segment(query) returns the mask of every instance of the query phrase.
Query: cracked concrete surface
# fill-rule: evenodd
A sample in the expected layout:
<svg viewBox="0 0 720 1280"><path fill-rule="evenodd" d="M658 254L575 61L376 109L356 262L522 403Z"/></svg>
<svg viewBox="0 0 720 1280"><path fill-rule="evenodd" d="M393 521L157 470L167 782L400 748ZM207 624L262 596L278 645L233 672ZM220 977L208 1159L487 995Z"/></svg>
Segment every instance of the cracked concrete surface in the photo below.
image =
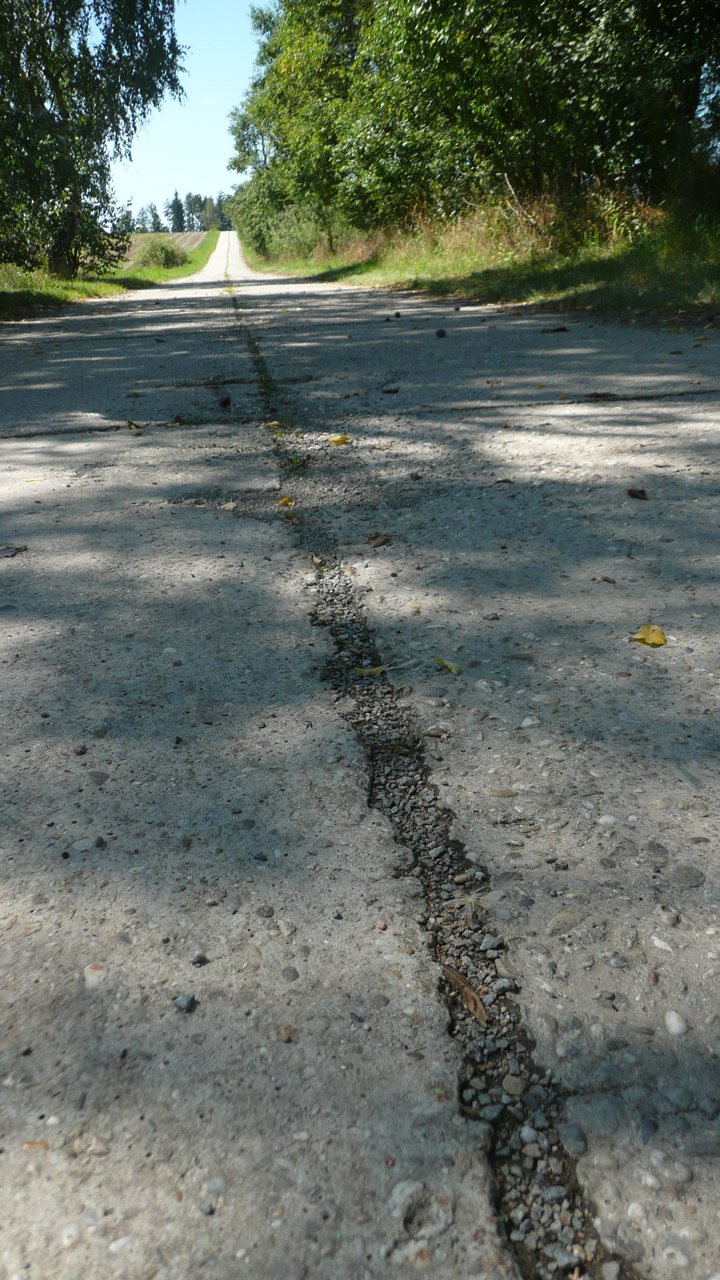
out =
<svg viewBox="0 0 720 1280"><path fill-rule="evenodd" d="M570 1112L588 1138L578 1169L607 1244L653 1280L682 1273L706 1280L720 1270L715 1167L720 1150L717 1017L716 558L718 373L714 331L658 329L472 307L253 275L227 234L203 274L169 288L87 304L0 330L2 501L3 728L5 768L1 913L0 1277L22 1277L344 1277L515 1275L515 1262L496 1231L486 1155L456 1105L457 1060L418 915L418 884L393 877L397 859L388 824L366 806L364 760L318 677L328 644L307 622L309 558L296 536L316 524L346 560L390 675L436 739L434 780L472 859L491 873L484 908L518 977L522 1010L539 1055L570 1091ZM308 467L279 476L270 448L257 362L247 352L248 329L277 387L283 431L297 426ZM647 621L664 626L669 644L651 651L628 640ZM294 496L297 529L277 515L281 495Z"/></svg>
<svg viewBox="0 0 720 1280"><path fill-rule="evenodd" d="M328 644L307 619L306 560L277 516L278 477L260 419L255 373L226 288L227 276L241 272L236 241L225 235L203 278L4 327L2 334L2 575L4 811L2 833L0 1097L0 1274L7 1280L88 1277L351 1277L414 1274L420 1263L442 1276L515 1274L498 1245L485 1160L471 1127L456 1118L455 1056L433 966L416 923L418 885L393 878L395 855L387 824L367 808L362 757L318 677ZM259 503L256 517L242 516L242 501ZM233 405L219 408L220 380Z"/></svg>

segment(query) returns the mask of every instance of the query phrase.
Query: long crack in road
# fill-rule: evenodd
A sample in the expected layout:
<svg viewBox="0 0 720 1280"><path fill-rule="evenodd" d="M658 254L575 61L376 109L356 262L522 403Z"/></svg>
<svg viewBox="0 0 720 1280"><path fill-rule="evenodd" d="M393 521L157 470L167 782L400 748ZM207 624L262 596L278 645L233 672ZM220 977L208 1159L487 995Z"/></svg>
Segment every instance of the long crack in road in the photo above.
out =
<svg viewBox="0 0 720 1280"><path fill-rule="evenodd" d="M674 330L464 305L252 275L226 234L203 278L6 327L0 337L2 371L4 708L9 804L3 844L2 1212L6 1225L0 1275L70 1278L100 1266L119 1276L299 1277L481 1276L712 1277L720 1270L714 1164L720 1151L718 1049L717 697L715 573L717 378L714 327ZM666 644L651 649L631 638L647 622L662 628Z"/></svg>

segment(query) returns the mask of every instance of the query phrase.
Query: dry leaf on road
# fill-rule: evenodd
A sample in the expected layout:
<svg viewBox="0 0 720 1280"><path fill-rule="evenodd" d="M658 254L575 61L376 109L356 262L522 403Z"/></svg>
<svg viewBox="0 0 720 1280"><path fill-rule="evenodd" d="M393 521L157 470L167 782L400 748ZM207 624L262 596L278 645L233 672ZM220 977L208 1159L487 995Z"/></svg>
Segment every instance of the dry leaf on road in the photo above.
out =
<svg viewBox="0 0 720 1280"><path fill-rule="evenodd" d="M446 977L453 989L457 990L464 1005L481 1022L487 1022L488 1014L479 994L475 990L459 972L446 964L442 964L441 966Z"/></svg>
<svg viewBox="0 0 720 1280"><path fill-rule="evenodd" d="M434 660L437 665L448 671L455 676L461 674L462 669L460 665L456 663L448 661L442 658L435 658Z"/></svg>
<svg viewBox="0 0 720 1280"><path fill-rule="evenodd" d="M667 640L665 634L659 626L652 624L645 624L639 628L637 632L633 635L632 640L653 647L658 647L666 644Z"/></svg>

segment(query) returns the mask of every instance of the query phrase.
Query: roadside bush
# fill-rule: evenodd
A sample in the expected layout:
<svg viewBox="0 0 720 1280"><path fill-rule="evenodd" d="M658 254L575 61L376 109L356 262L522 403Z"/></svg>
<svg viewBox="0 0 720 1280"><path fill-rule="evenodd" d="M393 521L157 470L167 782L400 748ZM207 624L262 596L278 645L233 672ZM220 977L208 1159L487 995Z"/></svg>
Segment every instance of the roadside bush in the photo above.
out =
<svg viewBox="0 0 720 1280"><path fill-rule="evenodd" d="M133 265L139 267L146 267L157 266L165 268L170 268L184 265L188 260L188 256L185 250L169 239L153 236L143 243L135 254Z"/></svg>

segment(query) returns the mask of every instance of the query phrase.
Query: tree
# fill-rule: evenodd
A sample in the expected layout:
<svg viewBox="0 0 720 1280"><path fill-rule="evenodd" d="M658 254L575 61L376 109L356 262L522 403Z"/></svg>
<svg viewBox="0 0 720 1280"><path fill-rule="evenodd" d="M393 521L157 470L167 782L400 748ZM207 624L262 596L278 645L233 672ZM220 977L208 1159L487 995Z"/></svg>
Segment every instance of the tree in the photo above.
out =
<svg viewBox="0 0 720 1280"><path fill-rule="evenodd" d="M185 199L184 204L186 228L189 231L198 231L202 229L201 217L205 201L205 198L199 194L187 193Z"/></svg>
<svg viewBox="0 0 720 1280"><path fill-rule="evenodd" d="M110 158L129 154L132 139L141 121L167 92L180 96L180 50L174 34L174 0L12 0L0 1L0 258L31 266L45 259L53 271L74 275L81 266L101 265L122 252L123 212L114 202L110 185Z"/></svg>
<svg viewBox="0 0 720 1280"><path fill-rule="evenodd" d="M241 107L231 114L231 130L236 152L229 166L242 174L249 169L259 180L235 205L254 220L256 237L264 239L263 218L290 205L305 206L332 248L334 222L343 170L342 145L342 108L352 84L352 73L365 20L372 11L372 0L281 0L275 10L252 9L253 25L260 39L257 74Z"/></svg>
<svg viewBox="0 0 720 1280"><path fill-rule="evenodd" d="M217 195L215 201L219 230L226 231L233 229L232 221L226 210L226 204L228 200L228 196L221 190Z"/></svg>
<svg viewBox="0 0 720 1280"><path fill-rule="evenodd" d="M186 230L185 217L185 213L183 203L179 197L176 189L172 200L166 202L164 209L164 213L170 224L170 230L173 232L182 232Z"/></svg>
<svg viewBox="0 0 720 1280"><path fill-rule="evenodd" d="M147 216L149 224L149 231L153 233L158 233L165 232L167 229L160 216L157 208L154 203L150 203L147 207Z"/></svg>
<svg viewBox="0 0 720 1280"><path fill-rule="evenodd" d="M231 200L237 229L262 253L272 241L273 230L301 217L316 223L331 245L336 222L349 217L357 227L390 227L412 222L420 212L438 218L453 217L480 199L497 199L509 188L527 198L545 196L570 208L595 189L660 200L686 189L690 173L720 151L720 0L277 0L272 9L252 10L259 48L255 77L243 102L230 118L235 153L230 165L244 178Z"/></svg>

